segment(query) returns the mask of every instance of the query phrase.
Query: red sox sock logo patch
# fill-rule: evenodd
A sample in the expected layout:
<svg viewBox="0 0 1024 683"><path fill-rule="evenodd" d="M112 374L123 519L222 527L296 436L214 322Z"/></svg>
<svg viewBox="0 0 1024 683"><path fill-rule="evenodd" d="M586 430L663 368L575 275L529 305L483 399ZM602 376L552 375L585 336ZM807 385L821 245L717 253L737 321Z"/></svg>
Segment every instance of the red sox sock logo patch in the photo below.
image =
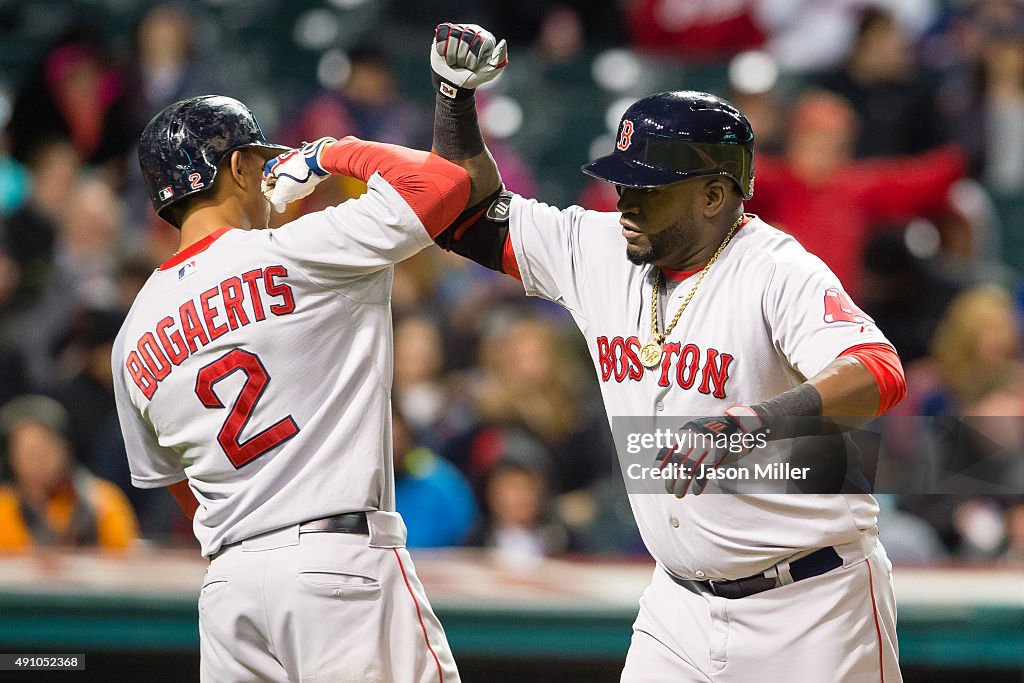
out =
<svg viewBox="0 0 1024 683"><path fill-rule="evenodd" d="M830 288L825 291L824 298L824 319L825 323L844 322L850 322L860 324L875 322L855 305L846 293L837 288Z"/></svg>

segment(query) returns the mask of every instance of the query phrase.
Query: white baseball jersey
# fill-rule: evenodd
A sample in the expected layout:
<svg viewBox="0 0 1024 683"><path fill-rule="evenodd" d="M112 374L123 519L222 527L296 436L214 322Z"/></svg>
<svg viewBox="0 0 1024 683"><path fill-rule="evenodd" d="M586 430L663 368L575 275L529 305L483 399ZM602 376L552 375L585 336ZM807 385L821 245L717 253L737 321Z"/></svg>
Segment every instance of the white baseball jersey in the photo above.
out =
<svg viewBox="0 0 1024 683"><path fill-rule="evenodd" d="M750 215L712 267L666 342L661 365L649 370L638 360L641 346L651 341L651 296L656 273L653 266L636 266L627 261L618 213L600 213L573 207L562 210L516 196L510 205L510 233L526 293L558 302L569 311L584 335L593 358L609 420L617 416L713 416L736 404L756 404L795 387L819 372L845 350L863 343L889 342L849 300L836 276L816 257L805 251L796 240ZM700 579L735 579L753 575L796 553L813 548L853 543L876 523L877 505L870 495L708 495L684 497L630 493L630 500L642 537L654 558L678 577ZM674 315L698 276L693 274L676 288L664 306L661 327Z"/></svg>
<svg viewBox="0 0 1024 683"><path fill-rule="evenodd" d="M392 372L391 289L392 265L433 243L412 209L386 181L374 174L364 197L303 217L274 230L224 230L189 247L152 274L138 296L116 340L113 355L115 394L135 486L162 487L187 479L200 504L193 525L204 555L212 555L221 547L275 529L344 512L394 509L389 403Z"/></svg>

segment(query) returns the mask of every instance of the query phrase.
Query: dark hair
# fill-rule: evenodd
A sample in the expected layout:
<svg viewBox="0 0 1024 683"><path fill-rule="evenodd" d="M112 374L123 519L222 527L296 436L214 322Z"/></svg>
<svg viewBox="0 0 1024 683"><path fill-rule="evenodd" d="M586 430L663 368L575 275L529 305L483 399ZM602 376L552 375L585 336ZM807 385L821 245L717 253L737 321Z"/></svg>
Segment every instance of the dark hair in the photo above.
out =
<svg viewBox="0 0 1024 683"><path fill-rule="evenodd" d="M896 17L889 11L877 6L868 6L860 13L857 28L855 35L855 44L860 46L865 35L870 31L878 27L890 26L896 23Z"/></svg>

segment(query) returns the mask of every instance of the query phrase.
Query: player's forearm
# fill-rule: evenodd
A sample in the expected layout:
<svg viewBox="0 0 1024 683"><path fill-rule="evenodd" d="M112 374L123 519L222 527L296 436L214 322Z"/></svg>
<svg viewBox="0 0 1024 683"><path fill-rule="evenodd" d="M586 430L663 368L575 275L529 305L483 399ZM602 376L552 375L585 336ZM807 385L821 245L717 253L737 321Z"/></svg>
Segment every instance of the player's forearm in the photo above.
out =
<svg viewBox="0 0 1024 683"><path fill-rule="evenodd" d="M878 384L874 376L858 359L842 356L831 363L817 375L806 382L816 389L821 397L823 417L840 418L843 424L850 427L856 427L865 424L877 415L880 402L880 393Z"/></svg>
<svg viewBox="0 0 1024 683"><path fill-rule="evenodd" d="M433 152L465 169L470 174L471 188L468 205L473 206L498 190L501 185L501 178L493 158L485 145L479 126L475 104L475 95L473 90L460 90L454 99L438 94L436 99L433 134Z"/></svg>
<svg viewBox="0 0 1024 683"><path fill-rule="evenodd" d="M847 350L820 372L803 384L762 403L751 406L769 430L770 440L831 433L861 426L899 402L906 394L905 380L899 359L892 347L884 344L864 344Z"/></svg>
<svg viewBox="0 0 1024 683"><path fill-rule="evenodd" d="M466 160L450 160L455 164L459 166L468 172L471 184L470 198L466 205L473 207L492 195L503 187L500 175L494 160L489 151L485 149L481 154ZM445 156L435 150L441 157Z"/></svg>

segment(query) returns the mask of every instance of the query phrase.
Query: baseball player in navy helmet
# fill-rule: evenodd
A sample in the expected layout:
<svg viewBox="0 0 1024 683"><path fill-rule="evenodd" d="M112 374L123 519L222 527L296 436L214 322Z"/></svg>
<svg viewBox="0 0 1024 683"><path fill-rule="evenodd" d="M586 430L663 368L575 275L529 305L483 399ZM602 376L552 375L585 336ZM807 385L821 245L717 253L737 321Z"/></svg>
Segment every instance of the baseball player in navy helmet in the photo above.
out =
<svg viewBox="0 0 1024 683"><path fill-rule="evenodd" d="M852 416L843 424L862 424L891 407L906 393L901 364L892 346L824 264L791 237L742 210L754 191L753 133L745 116L727 101L705 92L663 92L638 100L622 116L611 153L583 166L583 172L616 186L619 198L616 214L556 207L503 191L499 173L480 136L474 106L474 88L496 77L508 63L506 44L476 25L440 24L429 49L436 96L434 149L469 170L473 185L469 209L436 239L442 246L521 280L526 293L559 303L569 312L588 342L609 420L679 416L673 447L658 448L644 470L663 482L660 494L628 490L633 513L656 568L642 599L622 677L627 683L797 681L900 681L890 566L876 533L877 503L869 493L769 494L725 491L717 476L728 465L737 472L765 452L780 452L785 443L817 434L829 416Z"/></svg>
<svg viewBox="0 0 1024 683"><path fill-rule="evenodd" d="M423 250L465 207L471 185L466 171L432 154L354 139L323 138L295 149L268 143L249 108L232 98L207 96L174 103L150 121L140 139L140 163L156 212L181 231L181 249L153 273L139 294L115 343L112 362L117 405L135 486L168 487L192 518L203 555L211 559L199 600L202 681L212 683L252 681L458 681L458 675L445 635L425 596L405 546L406 528L395 509L389 396L392 375L391 288L393 264ZM366 195L267 230L272 207L281 211L332 173L367 181Z"/></svg>

